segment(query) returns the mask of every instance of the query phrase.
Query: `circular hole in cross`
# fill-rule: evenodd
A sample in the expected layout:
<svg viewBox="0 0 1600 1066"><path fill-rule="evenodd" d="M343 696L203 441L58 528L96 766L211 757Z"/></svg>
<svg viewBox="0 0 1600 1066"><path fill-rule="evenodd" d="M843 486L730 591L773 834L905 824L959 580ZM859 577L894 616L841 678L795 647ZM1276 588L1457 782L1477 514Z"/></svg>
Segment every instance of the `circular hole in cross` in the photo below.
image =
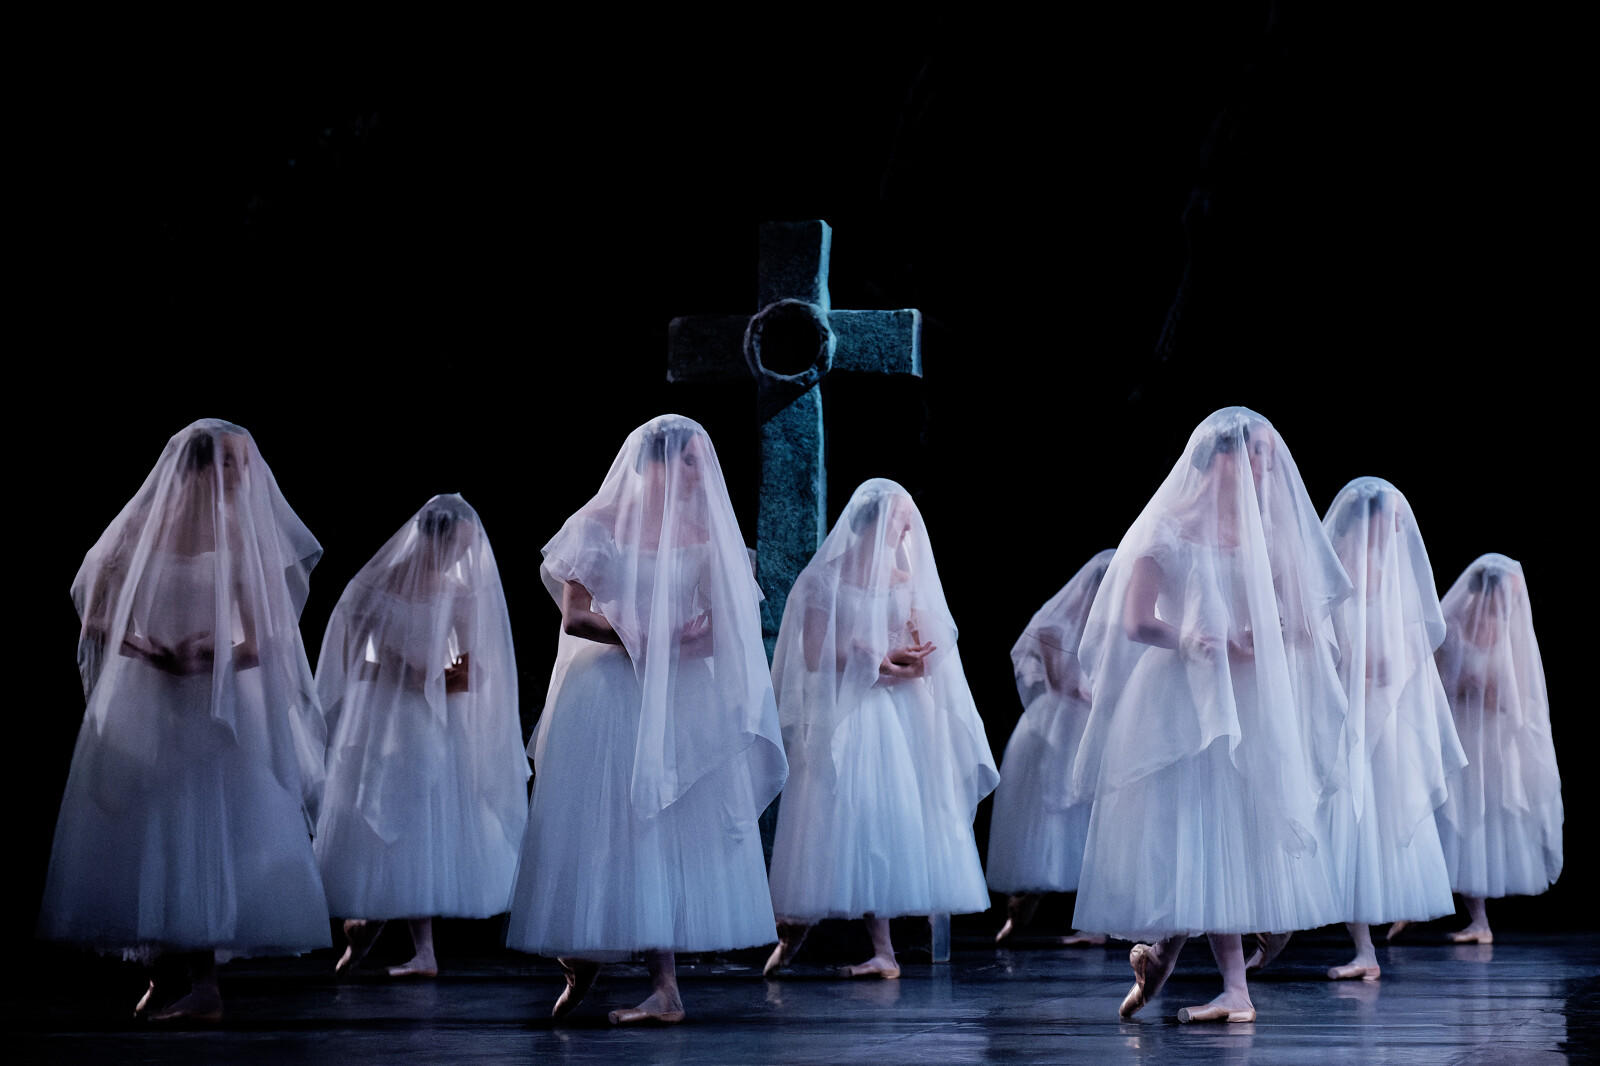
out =
<svg viewBox="0 0 1600 1066"><path fill-rule="evenodd" d="M753 353L760 365L770 373L786 376L800 375L817 364L824 356L829 337L827 327L811 305L798 301L784 301L770 306L762 312L758 326L752 337Z"/></svg>

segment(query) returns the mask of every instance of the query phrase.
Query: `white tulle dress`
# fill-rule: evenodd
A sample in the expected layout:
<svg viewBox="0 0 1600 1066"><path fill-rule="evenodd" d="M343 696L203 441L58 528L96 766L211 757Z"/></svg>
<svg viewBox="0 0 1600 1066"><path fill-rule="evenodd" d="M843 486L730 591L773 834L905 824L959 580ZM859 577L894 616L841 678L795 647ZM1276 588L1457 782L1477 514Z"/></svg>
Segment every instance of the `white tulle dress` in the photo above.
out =
<svg viewBox="0 0 1600 1066"><path fill-rule="evenodd" d="M1440 672L1468 763L1448 778L1449 796L1438 811L1437 823L1453 889L1477 899L1542 894L1560 876L1564 861L1564 811L1542 663L1534 634L1528 592L1521 565L1503 555L1491 554L1477 559L1446 593L1442 605L1450 632L1438 653Z"/></svg>
<svg viewBox="0 0 1600 1066"><path fill-rule="evenodd" d="M326 788L315 845L333 915L369 919L430 916L483 918L507 911L527 814L526 783L529 772L521 738L511 632L495 560L474 510L458 495L431 499L352 580L332 614L320 657L316 681L331 724Z"/></svg>
<svg viewBox="0 0 1600 1066"><path fill-rule="evenodd" d="M1286 449L1265 418L1238 407L1215 413L1193 433L1186 454L1121 542L1094 603L1078 653L1092 678L1093 706L1074 768L1074 798L1094 801L1072 924L1133 939L1156 939L1170 935L1300 930L1345 920L1346 910L1318 806L1341 799L1343 775L1337 752L1346 701L1336 673L1336 644L1329 611L1350 589ZM1155 596L1149 620L1134 611L1135 582Z"/></svg>
<svg viewBox="0 0 1600 1066"><path fill-rule="evenodd" d="M294 954L329 945L328 914L311 844L308 814L320 784L320 742L307 731L320 724L296 623L307 576L321 550L288 509L247 433L227 423L205 420L175 436L149 480L85 561L73 590L86 628L79 654L90 704L78 737L58 819L39 922L39 935L133 956L208 949L235 955ZM202 643L217 650L204 660L178 664L177 650Z"/></svg>
<svg viewBox="0 0 1600 1066"><path fill-rule="evenodd" d="M1343 801L1328 805L1329 833L1349 901L1350 921L1371 924L1400 920L1425 920L1454 912L1454 901L1433 811L1446 801L1446 777L1466 764L1432 653L1446 635L1427 554L1407 500L1383 479L1367 477L1348 484L1331 505L1324 524L1353 584L1353 595L1339 605L1334 616L1341 646L1340 670L1349 698L1346 741L1351 789Z"/></svg>
<svg viewBox="0 0 1600 1066"><path fill-rule="evenodd" d="M989 908L988 894L972 831L976 803L993 788L997 775L963 671L921 519L904 488L877 478L860 488L788 598L773 665L791 771L780 805L771 872L774 910L785 920L811 924L819 919L977 912ZM882 679L877 669L887 651L919 639L938 645L922 678ZM903 541L894 522L901 515L908 529Z"/></svg>
<svg viewBox="0 0 1600 1066"><path fill-rule="evenodd" d="M1009 894L1076 891L1092 805L1069 802L1071 768L1091 709L1086 680L1078 664L1077 647L1088 612L1114 551L1109 549L1099 553L1036 613L1011 651L1017 689L1026 707L1006 746L991 814L986 873L991 890Z"/></svg>
<svg viewBox="0 0 1600 1066"><path fill-rule="evenodd" d="M558 604L565 582L579 582L624 643L619 647L564 634L545 707L534 737L535 781L507 932L508 947L549 956L612 960L643 950L714 951L772 943L776 934L757 819L781 786L785 770L759 624L759 595L708 438L697 424L678 416L663 416L632 433L596 498L569 521L545 549L543 578ZM683 640L683 628L698 618L710 622L706 638Z"/></svg>

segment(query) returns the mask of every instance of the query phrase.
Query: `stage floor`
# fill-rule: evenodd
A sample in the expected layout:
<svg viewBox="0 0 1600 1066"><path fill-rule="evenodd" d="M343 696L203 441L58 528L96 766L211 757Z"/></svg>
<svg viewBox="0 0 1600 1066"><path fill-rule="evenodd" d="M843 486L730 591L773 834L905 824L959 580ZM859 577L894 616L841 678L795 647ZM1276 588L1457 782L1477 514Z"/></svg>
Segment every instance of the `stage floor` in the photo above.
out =
<svg viewBox="0 0 1600 1066"><path fill-rule="evenodd" d="M475 958L442 957L445 974L434 981L391 981L375 970L350 981L332 981L329 958L235 961L221 969L227 1016L218 1027L168 1030L124 1020L137 993L135 967L79 960L80 981L59 958L9 1002L10 1062L314 1063L373 1064L461 1062L730 1063L858 1063L1109 1062L1527 1063L1591 1061L1600 1054L1600 935L1503 934L1493 946L1452 946L1432 934L1378 951L1385 976L1377 983L1327 981L1325 967L1348 960L1349 947L1328 932L1297 938L1274 966L1251 982L1259 1021L1246 1025L1179 1025L1176 1010L1211 998L1220 987L1205 942L1191 942L1168 988L1132 1022L1119 1021L1116 1007L1131 981L1126 945L1064 950L1034 937L1007 951L959 940L953 962L942 966L907 958L900 981L834 980L821 962L799 965L782 980L762 981L755 954L681 961L680 981L689 1019L673 1028L615 1030L606 1025L606 1010L634 1004L648 992L642 965L611 965L574 1020L553 1028L547 1015L562 982L553 963L487 951Z"/></svg>

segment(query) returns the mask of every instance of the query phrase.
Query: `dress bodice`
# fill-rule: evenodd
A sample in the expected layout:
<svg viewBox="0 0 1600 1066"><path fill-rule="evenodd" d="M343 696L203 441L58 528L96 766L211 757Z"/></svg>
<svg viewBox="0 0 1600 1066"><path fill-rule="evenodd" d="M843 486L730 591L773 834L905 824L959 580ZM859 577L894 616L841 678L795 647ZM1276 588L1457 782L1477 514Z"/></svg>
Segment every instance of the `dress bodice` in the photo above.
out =
<svg viewBox="0 0 1600 1066"><path fill-rule="evenodd" d="M1229 632L1210 635L1240 638L1248 628L1249 612L1242 561L1243 554L1238 547L1211 547L1195 543L1175 531L1151 552L1162 574L1157 600L1157 614L1169 624L1184 630L1200 619L1229 619Z"/></svg>
<svg viewBox="0 0 1600 1066"><path fill-rule="evenodd" d="M186 637L215 635L217 628L217 562L214 550L191 555L163 551L156 565L148 566L135 598L129 620L129 630L162 646L175 646ZM243 628L238 605L230 595L227 600L231 614L230 637L235 643L243 639Z"/></svg>
<svg viewBox="0 0 1600 1066"><path fill-rule="evenodd" d="M680 625L705 612L710 606L710 598L703 586L710 577L710 545L694 544L662 552L644 549L636 553L637 571L631 577L641 611L646 614L657 590L656 581L658 568L670 567L669 576L673 583L658 590L668 594L675 613L674 624ZM629 574L618 574L620 580L629 581Z"/></svg>
<svg viewBox="0 0 1600 1066"><path fill-rule="evenodd" d="M1499 657L1499 649L1492 645L1485 648L1463 637L1457 639L1453 650L1457 660L1453 706L1458 711L1468 703L1480 706L1486 711L1494 711L1500 709L1493 701L1482 697L1495 678Z"/></svg>
<svg viewBox="0 0 1600 1066"><path fill-rule="evenodd" d="M884 589L870 590L848 582L840 582L837 600L835 624L840 637L847 641L854 639L870 644L870 627L880 625L884 626L888 649L918 642L912 635L914 620L912 586L910 582L895 583Z"/></svg>
<svg viewBox="0 0 1600 1066"><path fill-rule="evenodd" d="M387 660L401 660L409 669L425 676L449 666L470 650L472 609L470 593L414 599L388 589L373 589L368 595L355 635L357 645L350 652L358 662L374 667Z"/></svg>

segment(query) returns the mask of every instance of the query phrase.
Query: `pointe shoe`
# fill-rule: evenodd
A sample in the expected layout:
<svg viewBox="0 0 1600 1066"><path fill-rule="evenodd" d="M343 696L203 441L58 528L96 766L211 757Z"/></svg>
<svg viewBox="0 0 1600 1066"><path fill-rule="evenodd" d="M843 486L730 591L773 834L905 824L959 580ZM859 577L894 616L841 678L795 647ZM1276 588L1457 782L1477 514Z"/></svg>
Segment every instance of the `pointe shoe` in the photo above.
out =
<svg viewBox="0 0 1600 1066"><path fill-rule="evenodd" d="M608 1018L610 1024L619 1026L649 1023L666 1025L681 1023L685 1018L685 1011L681 1009L658 1012L651 1012L638 1007L609 1011Z"/></svg>
<svg viewBox="0 0 1600 1066"><path fill-rule="evenodd" d="M374 931L368 921L351 919L343 922L343 931L347 939L347 947L335 965L335 975L343 975L359 964L376 941L378 931Z"/></svg>
<svg viewBox="0 0 1600 1066"><path fill-rule="evenodd" d="M1453 942L1463 944L1469 943L1488 944L1493 943L1493 936L1490 930L1474 930L1469 928L1448 934L1448 938Z"/></svg>
<svg viewBox="0 0 1600 1066"><path fill-rule="evenodd" d="M156 983L151 979L146 990L134 1008L134 1018L140 1018L145 1016L151 1011L156 993Z"/></svg>
<svg viewBox="0 0 1600 1066"><path fill-rule="evenodd" d="M1042 899L1042 895L1026 894L1013 894L1008 897L1006 920L996 936L995 943L1001 943L1032 921Z"/></svg>
<svg viewBox="0 0 1600 1066"><path fill-rule="evenodd" d="M564 972L566 986L552 1008L552 1018L560 1019L571 1013L578 1006L595 984L598 976L599 968L598 964L589 964L582 966L574 966L567 961L557 959Z"/></svg>
<svg viewBox="0 0 1600 1066"><path fill-rule="evenodd" d="M798 945L780 939L764 965L763 970L763 977L770 977L782 968L788 965L798 949Z"/></svg>
<svg viewBox="0 0 1600 1066"><path fill-rule="evenodd" d="M1392 942L1396 940L1410 923L1408 920L1397 920L1391 924L1386 934L1386 940Z"/></svg>
<svg viewBox="0 0 1600 1066"><path fill-rule="evenodd" d="M1135 984L1126 995L1119 1008L1119 1016L1124 1019L1130 1018L1146 1005L1146 973L1151 951L1150 946L1143 944L1135 944L1129 954L1129 962L1135 976Z"/></svg>
<svg viewBox="0 0 1600 1066"><path fill-rule="evenodd" d="M1329 968L1327 972L1328 977L1333 980L1350 980L1359 978L1364 981L1374 982L1380 979L1381 970L1378 965L1367 966L1356 964L1348 964Z"/></svg>
<svg viewBox="0 0 1600 1066"><path fill-rule="evenodd" d="M1077 932L1059 939L1059 943L1063 946L1077 947L1082 946L1103 946L1107 941L1106 935Z"/></svg>
<svg viewBox="0 0 1600 1066"><path fill-rule="evenodd" d="M160 1011L150 1016L150 1020L157 1023L174 1022L219 1022L222 1017L221 1000L210 997L198 997L192 992Z"/></svg>
<svg viewBox="0 0 1600 1066"><path fill-rule="evenodd" d="M1246 972L1252 972L1263 968L1271 963L1287 945L1292 937L1292 933L1256 933L1258 947L1246 962Z"/></svg>
<svg viewBox="0 0 1600 1066"><path fill-rule="evenodd" d="M779 969L789 964L797 954L804 943L811 927L805 923L787 921L780 917L777 922L778 942L763 968L763 977L770 977Z"/></svg>
<svg viewBox="0 0 1600 1066"><path fill-rule="evenodd" d="M901 975L897 964L887 967L880 965L874 966L875 959L870 959L865 963L841 967L838 972L839 976L848 978L865 977L874 977L886 980L898 979Z"/></svg>
<svg viewBox="0 0 1600 1066"><path fill-rule="evenodd" d="M1219 1005L1207 1005L1203 1006L1181 1008L1177 1015L1180 1023L1225 1021L1231 1023L1250 1023L1256 1021L1256 1012L1254 1008L1234 1009Z"/></svg>

